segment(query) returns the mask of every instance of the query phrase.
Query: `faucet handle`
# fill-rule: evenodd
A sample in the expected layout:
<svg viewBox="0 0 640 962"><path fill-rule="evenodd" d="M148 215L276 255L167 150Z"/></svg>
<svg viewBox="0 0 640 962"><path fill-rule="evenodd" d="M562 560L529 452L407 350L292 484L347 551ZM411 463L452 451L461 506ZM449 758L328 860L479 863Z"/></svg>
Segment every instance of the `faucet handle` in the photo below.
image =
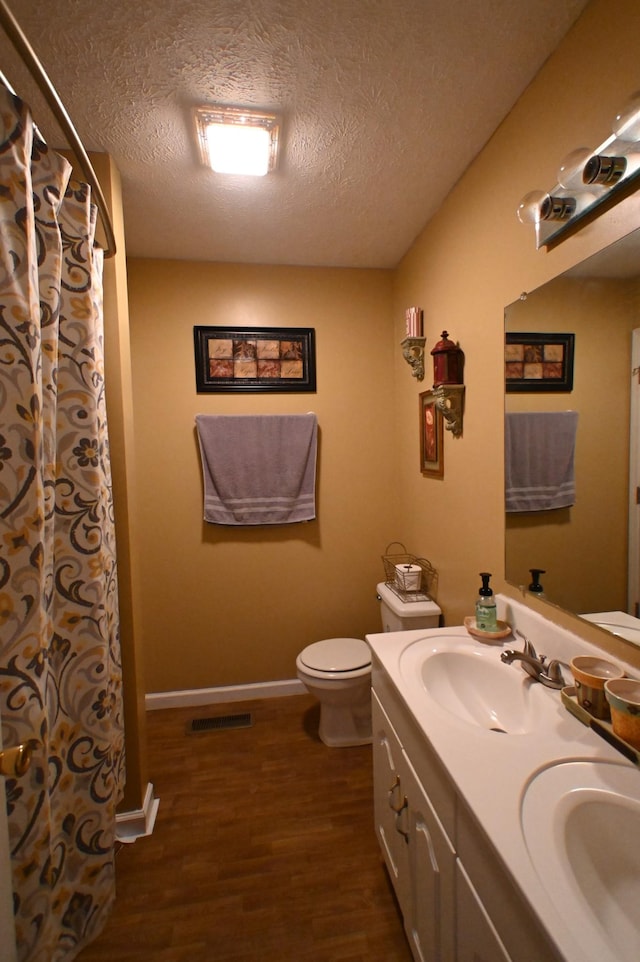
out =
<svg viewBox="0 0 640 962"><path fill-rule="evenodd" d="M515 629L515 633L518 637L522 639L523 643L523 653L536 660L538 657L537 653L532 643L528 640L524 634L517 629Z"/></svg>
<svg viewBox="0 0 640 962"><path fill-rule="evenodd" d="M564 687L565 683L564 675L562 669L562 664L559 660L553 659L547 664L546 671L547 677L559 687Z"/></svg>

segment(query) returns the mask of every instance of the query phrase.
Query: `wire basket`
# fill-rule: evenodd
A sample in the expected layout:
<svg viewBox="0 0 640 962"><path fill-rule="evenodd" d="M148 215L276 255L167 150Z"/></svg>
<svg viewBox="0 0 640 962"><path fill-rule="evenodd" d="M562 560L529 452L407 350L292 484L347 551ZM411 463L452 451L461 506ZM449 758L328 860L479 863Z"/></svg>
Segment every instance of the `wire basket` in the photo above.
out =
<svg viewBox="0 0 640 962"><path fill-rule="evenodd" d="M382 557L385 574L385 584L404 602L434 600L437 584L437 573L435 569L427 559L418 557L407 552L405 546L399 542L392 542L387 547ZM412 570L402 571L402 566L411 566ZM417 573L416 568L421 569Z"/></svg>

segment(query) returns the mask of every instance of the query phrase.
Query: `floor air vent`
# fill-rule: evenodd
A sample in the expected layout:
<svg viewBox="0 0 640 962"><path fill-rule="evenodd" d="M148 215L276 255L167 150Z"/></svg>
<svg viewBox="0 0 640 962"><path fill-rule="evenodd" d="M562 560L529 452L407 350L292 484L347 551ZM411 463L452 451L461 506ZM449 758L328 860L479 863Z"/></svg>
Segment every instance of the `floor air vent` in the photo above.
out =
<svg viewBox="0 0 640 962"><path fill-rule="evenodd" d="M251 713L239 713L213 717L193 719L188 726L188 731L192 733L197 733L209 731L247 728L252 726L253 722Z"/></svg>

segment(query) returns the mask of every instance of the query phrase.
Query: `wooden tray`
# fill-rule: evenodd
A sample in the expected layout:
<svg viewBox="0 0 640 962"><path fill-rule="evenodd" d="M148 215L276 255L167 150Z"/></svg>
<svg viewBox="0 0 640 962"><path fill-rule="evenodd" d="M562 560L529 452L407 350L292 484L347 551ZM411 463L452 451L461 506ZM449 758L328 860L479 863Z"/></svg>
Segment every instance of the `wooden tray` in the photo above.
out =
<svg viewBox="0 0 640 962"><path fill-rule="evenodd" d="M493 639L491 640L506 638L511 634L511 628L505 621L497 621L498 631L494 632L487 632L476 627L476 620L474 616L468 616L464 618L464 625L469 634L481 640Z"/></svg>
<svg viewBox="0 0 640 962"><path fill-rule="evenodd" d="M640 766L640 752L631 745L614 733L611 722L594 718L579 704L576 695L576 690L574 686L569 686L562 689L561 694L562 700L567 710L585 725L593 730L629 760Z"/></svg>

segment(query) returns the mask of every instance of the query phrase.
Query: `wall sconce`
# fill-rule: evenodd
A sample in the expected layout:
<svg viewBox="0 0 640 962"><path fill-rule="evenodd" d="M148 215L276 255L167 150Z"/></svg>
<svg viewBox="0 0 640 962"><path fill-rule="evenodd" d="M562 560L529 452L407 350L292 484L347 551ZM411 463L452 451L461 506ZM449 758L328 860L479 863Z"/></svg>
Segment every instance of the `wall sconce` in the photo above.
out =
<svg viewBox="0 0 640 962"><path fill-rule="evenodd" d="M406 329L406 335L401 343L403 356L412 369L412 375L420 381L424 379L424 349L426 340L423 334L423 310L418 307L410 307L405 311Z"/></svg>
<svg viewBox="0 0 640 962"><path fill-rule="evenodd" d="M558 174L558 183L549 191L532 191L523 197L517 209L517 215L522 223L534 225L536 233L536 246L551 249L601 214L632 194L640 185L640 91L637 91L615 117L612 127L613 133L595 150L582 147L573 151L561 162Z"/></svg>

